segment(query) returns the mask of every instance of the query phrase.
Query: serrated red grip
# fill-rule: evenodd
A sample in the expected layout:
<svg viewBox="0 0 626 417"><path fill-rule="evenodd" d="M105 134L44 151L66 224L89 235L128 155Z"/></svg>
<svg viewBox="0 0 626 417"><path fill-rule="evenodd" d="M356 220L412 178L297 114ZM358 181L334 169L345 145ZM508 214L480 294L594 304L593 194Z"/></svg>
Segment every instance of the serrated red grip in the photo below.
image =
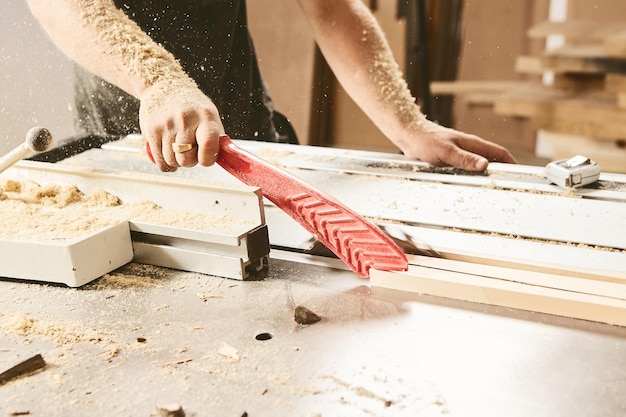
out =
<svg viewBox="0 0 626 417"><path fill-rule="evenodd" d="M404 253L391 239L373 224L329 195L235 145L227 135L221 135L220 140L220 150L217 161L219 165L246 184L260 187L264 196L289 215L325 245L361 277L369 277L369 268L384 270L407 270L408 262Z"/></svg>

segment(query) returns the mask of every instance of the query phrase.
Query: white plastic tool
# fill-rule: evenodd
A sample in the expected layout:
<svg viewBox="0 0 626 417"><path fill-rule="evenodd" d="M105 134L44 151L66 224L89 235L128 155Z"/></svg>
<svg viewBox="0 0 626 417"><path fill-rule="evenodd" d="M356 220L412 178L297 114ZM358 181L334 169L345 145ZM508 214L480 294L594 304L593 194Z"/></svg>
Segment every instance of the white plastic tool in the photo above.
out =
<svg viewBox="0 0 626 417"><path fill-rule="evenodd" d="M600 168L596 162L584 156L578 155L571 158L552 162L547 165L546 174L548 179L555 184L565 188L578 187L593 183L598 180L601 172Z"/></svg>
<svg viewBox="0 0 626 417"><path fill-rule="evenodd" d="M34 127L29 130L26 135L25 141L5 155L0 158L0 172L5 170L33 152L43 152L49 149L53 143L53 139L51 133L47 129L39 127Z"/></svg>
<svg viewBox="0 0 626 417"><path fill-rule="evenodd" d="M79 287L131 261L133 257L133 251L128 221L121 221L112 226L101 229L87 235L67 240L49 241L21 241L0 239L0 276L10 278L35 281L61 283L71 287Z"/></svg>

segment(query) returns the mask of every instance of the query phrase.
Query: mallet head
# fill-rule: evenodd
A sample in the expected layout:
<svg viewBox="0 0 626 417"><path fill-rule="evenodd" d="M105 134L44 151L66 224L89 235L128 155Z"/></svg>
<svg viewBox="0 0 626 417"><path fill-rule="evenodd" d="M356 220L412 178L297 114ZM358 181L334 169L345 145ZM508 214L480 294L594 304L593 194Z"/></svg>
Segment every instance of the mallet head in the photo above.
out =
<svg viewBox="0 0 626 417"><path fill-rule="evenodd" d="M53 142L53 138L50 132L46 128L40 127L33 127L27 132L25 142L29 149L35 152L43 152L49 149Z"/></svg>

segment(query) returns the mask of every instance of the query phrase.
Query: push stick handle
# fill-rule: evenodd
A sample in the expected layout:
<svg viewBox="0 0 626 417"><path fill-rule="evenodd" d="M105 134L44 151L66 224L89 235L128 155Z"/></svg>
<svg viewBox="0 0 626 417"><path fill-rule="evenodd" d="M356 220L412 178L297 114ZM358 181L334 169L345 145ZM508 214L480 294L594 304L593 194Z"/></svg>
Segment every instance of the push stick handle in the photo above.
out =
<svg viewBox="0 0 626 417"><path fill-rule="evenodd" d="M39 127L34 127L27 132L25 141L9 152L0 158L0 173L7 169L28 155L33 152L43 152L49 149L53 143L53 139L51 133L47 129Z"/></svg>

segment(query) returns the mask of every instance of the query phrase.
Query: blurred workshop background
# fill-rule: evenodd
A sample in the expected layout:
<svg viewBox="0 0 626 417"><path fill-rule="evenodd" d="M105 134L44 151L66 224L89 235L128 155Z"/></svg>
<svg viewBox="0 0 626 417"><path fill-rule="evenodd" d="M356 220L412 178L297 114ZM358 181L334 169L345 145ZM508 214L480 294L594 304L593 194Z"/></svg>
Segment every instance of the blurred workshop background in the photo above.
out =
<svg viewBox="0 0 626 417"><path fill-rule="evenodd" d="M594 123L571 129L561 120L551 132L544 117L538 122L530 113L509 104L508 109L496 99L520 88L519 84L529 81L552 83L546 68L537 67L537 58L569 41L565 36L550 32L532 35L531 30L547 21L596 22L604 26L615 23L618 34L621 19L626 30L626 2L618 0L514 0L503 2L484 0L366 0L380 21L388 37L397 60L405 71L412 90L431 119L445 125L476 134L509 147L521 163L540 164L566 153L583 153L597 160L606 169L618 172L626 171L626 144L618 126L607 132L593 131ZM248 2L249 17L263 73L277 108L291 120L302 143L307 144L393 152L397 151L358 109L338 85L316 48L296 2L287 0L256 0ZM2 154L23 141L26 130L36 125L48 127L58 140L76 135L73 124L72 63L59 52L33 18L23 0L5 0L0 6L0 150ZM586 68L583 75L557 77L560 87L568 82L568 92L602 88L608 70L596 68L592 75ZM626 127L626 116L622 116L618 93L613 112L605 112L607 118ZM281 13L267 14L262 12L270 4L280 3ZM583 40L578 32L576 42L583 44L604 41L596 36ZM606 61L606 57L593 55L593 59ZM586 99L586 92L576 97Z"/></svg>

